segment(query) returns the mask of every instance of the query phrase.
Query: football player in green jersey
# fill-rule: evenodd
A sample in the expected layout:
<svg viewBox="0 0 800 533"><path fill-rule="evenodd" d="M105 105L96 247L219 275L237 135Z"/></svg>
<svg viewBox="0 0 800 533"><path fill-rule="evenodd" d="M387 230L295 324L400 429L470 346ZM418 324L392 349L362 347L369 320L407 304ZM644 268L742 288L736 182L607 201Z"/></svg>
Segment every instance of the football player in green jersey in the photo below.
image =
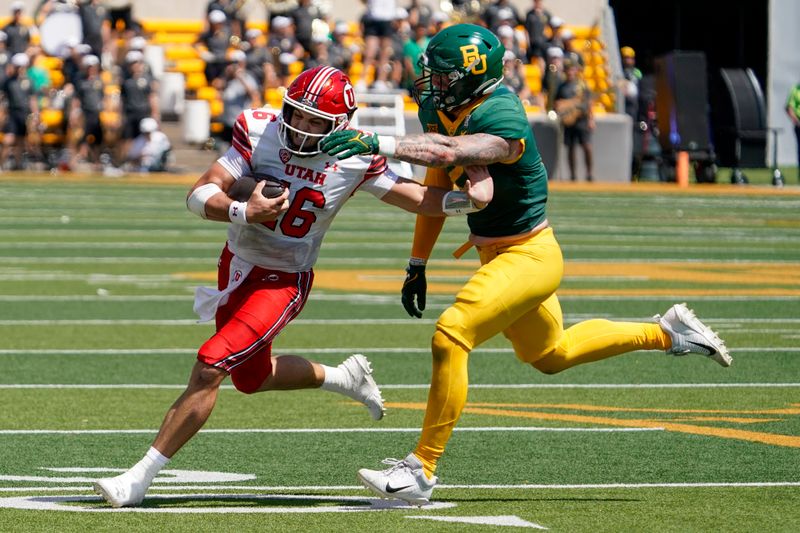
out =
<svg viewBox="0 0 800 533"><path fill-rule="evenodd" d="M700 353L727 367L732 362L723 341L683 304L676 304L654 323L613 322L601 319L583 321L565 330L556 291L564 274L561 250L546 217L547 175L524 109L516 95L501 85L503 48L497 37L485 28L467 23L447 27L433 37L420 61L424 75L415 83L415 97L420 107L419 118L426 133L395 138L351 130L333 132L319 143L322 150L343 159L358 154L377 153L429 167L425 183L472 189L471 201L443 208L468 212L469 241L457 254L475 245L482 265L458 293L455 301L438 319L432 341L433 372L421 437L414 451L402 460L386 460L388 470L359 470L359 479L377 494L419 505L427 502L436 483L435 468L465 404L468 386L467 365L469 351L501 332L511 341L518 359L545 373L553 374L573 366L636 350L656 349L677 355ZM425 307L425 266L445 219L418 216L406 280L402 289L402 303L409 314L420 318Z"/></svg>

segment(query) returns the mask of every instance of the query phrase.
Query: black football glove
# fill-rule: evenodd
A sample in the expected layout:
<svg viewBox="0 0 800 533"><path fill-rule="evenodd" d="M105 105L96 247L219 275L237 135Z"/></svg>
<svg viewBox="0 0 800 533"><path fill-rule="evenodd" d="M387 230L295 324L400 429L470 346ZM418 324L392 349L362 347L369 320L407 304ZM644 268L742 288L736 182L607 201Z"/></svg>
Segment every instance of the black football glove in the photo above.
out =
<svg viewBox="0 0 800 533"><path fill-rule="evenodd" d="M426 300L427 283L425 273L425 265L415 265L409 264L406 270L407 274L401 292L401 301L403 306L409 315L422 319L422 312L425 308Z"/></svg>

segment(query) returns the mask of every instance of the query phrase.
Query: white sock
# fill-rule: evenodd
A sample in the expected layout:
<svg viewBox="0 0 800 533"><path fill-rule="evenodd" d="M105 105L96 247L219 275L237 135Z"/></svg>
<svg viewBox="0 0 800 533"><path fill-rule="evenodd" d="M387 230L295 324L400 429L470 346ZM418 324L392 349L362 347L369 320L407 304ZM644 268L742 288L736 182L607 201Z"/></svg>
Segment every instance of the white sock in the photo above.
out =
<svg viewBox="0 0 800 533"><path fill-rule="evenodd" d="M325 372L324 382L321 386L322 389L340 393L347 388L349 380L349 375L346 371L339 367L330 367L325 365L321 365Z"/></svg>
<svg viewBox="0 0 800 533"><path fill-rule="evenodd" d="M161 454L157 449L151 447L143 458L135 465L131 468L128 472L139 480L149 484L162 468L168 463L170 459Z"/></svg>

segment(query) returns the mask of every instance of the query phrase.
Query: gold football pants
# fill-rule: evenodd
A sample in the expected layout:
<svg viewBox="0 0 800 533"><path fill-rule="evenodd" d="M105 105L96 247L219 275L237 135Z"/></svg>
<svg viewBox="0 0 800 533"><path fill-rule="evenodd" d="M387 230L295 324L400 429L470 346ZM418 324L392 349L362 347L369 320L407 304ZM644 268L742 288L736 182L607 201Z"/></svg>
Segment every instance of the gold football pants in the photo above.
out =
<svg viewBox="0 0 800 533"><path fill-rule="evenodd" d="M466 402L468 385L468 354L472 349L501 332L510 340L519 359L545 373L552 374L577 365L636 350L651 349L666 350L670 345L670 337L655 323L614 322L602 319L586 320L564 330L562 313L556 292L563 275L563 259L560 248L550 227L520 241L477 248L482 265L457 294L455 304L444 311L438 320L432 342L433 367L431 384L421 437L415 452L423 463L427 474L432 474Z"/></svg>

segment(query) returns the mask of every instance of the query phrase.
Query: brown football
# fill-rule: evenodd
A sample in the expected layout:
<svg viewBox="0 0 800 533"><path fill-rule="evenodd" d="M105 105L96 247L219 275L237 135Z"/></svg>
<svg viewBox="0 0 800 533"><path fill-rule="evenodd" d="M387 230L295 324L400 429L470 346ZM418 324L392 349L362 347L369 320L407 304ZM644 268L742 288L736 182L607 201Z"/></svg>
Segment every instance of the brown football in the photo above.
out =
<svg viewBox="0 0 800 533"><path fill-rule="evenodd" d="M247 201L250 197L256 185L261 180L266 182L262 191L263 196L269 198L274 198L280 196L284 190L284 186L282 182L273 176L265 174L254 174L252 175L245 175L236 180L228 190L227 195L234 200L239 201Z"/></svg>

